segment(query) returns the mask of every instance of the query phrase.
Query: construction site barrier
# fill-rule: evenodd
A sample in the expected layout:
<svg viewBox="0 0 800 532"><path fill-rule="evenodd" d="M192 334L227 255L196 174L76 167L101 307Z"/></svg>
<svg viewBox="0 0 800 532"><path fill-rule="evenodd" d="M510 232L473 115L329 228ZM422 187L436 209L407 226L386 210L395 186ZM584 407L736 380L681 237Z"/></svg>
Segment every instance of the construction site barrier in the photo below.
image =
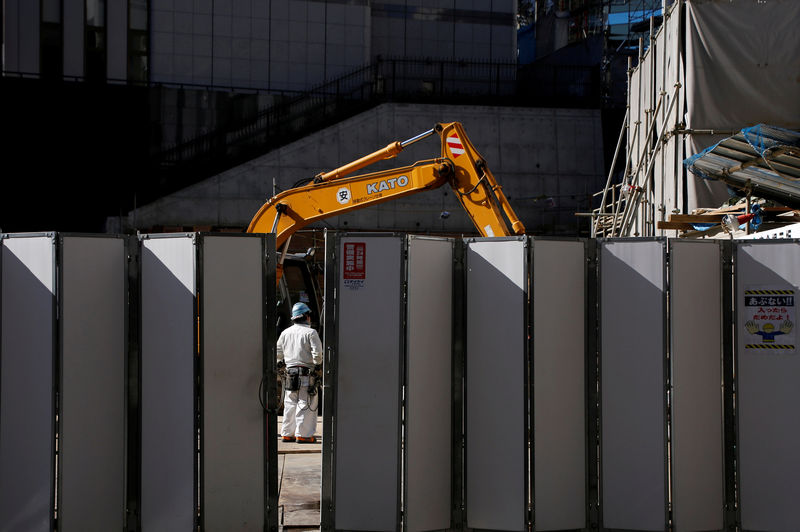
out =
<svg viewBox="0 0 800 532"><path fill-rule="evenodd" d="M471 528L495 530L525 530L527 525L528 464L526 426L528 391L526 322L528 259L527 238L511 238L467 241L465 269L466 280L465 427L465 475L466 525Z"/></svg>
<svg viewBox="0 0 800 532"><path fill-rule="evenodd" d="M452 357L454 341L453 334L454 312L455 240L408 236L407 241L408 256L407 277L406 334L406 368L404 468L404 521L409 532L425 530L442 530L450 527L452 512L452 488L454 451L453 444L453 413L454 394Z"/></svg>
<svg viewBox="0 0 800 532"><path fill-rule="evenodd" d="M588 483L588 465L596 455L596 451L590 456L590 438L587 434L589 414L589 368L593 366L587 359L590 346L588 342L594 331L589 327L589 274L593 249L586 240L543 239L535 238L530 241L531 255L531 313L529 323L532 327L531 376L532 425L531 482L532 519L538 531L555 530L572 530L584 528L587 522Z"/></svg>
<svg viewBox="0 0 800 532"><path fill-rule="evenodd" d="M598 247L600 366L601 477L602 523L606 528L636 530L666 530L668 518L667 512L666 337L666 240L602 240Z"/></svg>
<svg viewBox="0 0 800 532"><path fill-rule="evenodd" d="M47 532L53 529L55 437L55 398L53 389L57 340L56 313L56 265L55 234L3 236L2 242L2 289L0 367L0 528Z"/></svg>
<svg viewBox="0 0 800 532"><path fill-rule="evenodd" d="M323 529L390 531L398 529L400 523L401 433L401 392L404 344L402 321L402 292L405 273L403 236L395 235L346 235L327 241L328 256L336 256L335 264L326 264L326 286L326 302L332 303L332 307L326 306L326 377L324 391L323 484L330 484L330 493L323 489L322 512Z"/></svg>
<svg viewBox="0 0 800 532"><path fill-rule="evenodd" d="M796 509L800 488L796 480L800 469L800 457L797 452L797 443L800 439L797 402L800 361L797 348L798 322L795 303L800 285L800 241L755 240L737 243L734 256L736 317L735 324L738 433L737 440L740 491L741 524L743 530L800 530L800 515ZM760 349L750 347L771 344L784 346L777 349Z"/></svg>
<svg viewBox="0 0 800 532"><path fill-rule="evenodd" d="M127 298L128 280L127 241L119 236L97 236L59 235L58 242L59 359L58 364L58 475L57 506L59 510L58 527L59 531L118 530L124 526L125 498L126 445L127 409Z"/></svg>
<svg viewBox="0 0 800 532"><path fill-rule="evenodd" d="M795 510L798 432L794 397L798 375L795 298L800 286L800 240L693 241L656 238L595 240L534 238L452 239L393 234L329 233L326 238L325 373L321 529L326 530L725 530L792 530L800 528ZM0 529L278 530L276 412L271 398L258 402L258 393L275 369L275 253L273 236L206 234L120 236L41 233L0 236Z"/></svg>
<svg viewBox="0 0 800 532"><path fill-rule="evenodd" d="M724 525L725 489L723 358L725 349L723 323L730 322L730 297L723 297L730 291L723 286L724 264L729 263L730 251L721 241L684 240L669 240L670 332L671 461L673 529L677 531L702 530L722 530Z"/></svg>

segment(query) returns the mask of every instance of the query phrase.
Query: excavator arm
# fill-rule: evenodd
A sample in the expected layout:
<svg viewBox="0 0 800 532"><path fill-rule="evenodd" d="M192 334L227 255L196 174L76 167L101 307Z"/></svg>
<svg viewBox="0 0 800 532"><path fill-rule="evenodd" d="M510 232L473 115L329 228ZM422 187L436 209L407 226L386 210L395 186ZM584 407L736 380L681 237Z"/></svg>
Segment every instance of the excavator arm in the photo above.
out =
<svg viewBox="0 0 800 532"><path fill-rule="evenodd" d="M524 234L525 230L485 162L469 140L459 122L445 124L438 124L432 129L403 142L393 142L384 148L332 171L320 174L309 184L290 189L269 199L256 214L246 231L253 233L276 233L276 246L279 250L287 244L293 233L315 221L440 187L448 182L481 236L508 236L514 234ZM407 146L437 133L441 141L441 154L438 158L420 161L405 167L355 176L349 176L354 172L382 160L393 158Z"/></svg>

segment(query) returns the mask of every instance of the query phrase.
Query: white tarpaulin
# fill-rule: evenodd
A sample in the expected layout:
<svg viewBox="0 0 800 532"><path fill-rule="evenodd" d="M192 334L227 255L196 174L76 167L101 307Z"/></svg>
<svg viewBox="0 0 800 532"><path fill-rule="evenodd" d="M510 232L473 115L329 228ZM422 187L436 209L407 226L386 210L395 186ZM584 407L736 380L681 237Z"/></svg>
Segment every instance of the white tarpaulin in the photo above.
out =
<svg viewBox="0 0 800 532"><path fill-rule="evenodd" d="M686 140L687 156L697 153L744 127L765 123L789 129L800 129L800 54L800 32L796 31L800 16L800 2L793 0L770 0L766 2L743 1L687 0L686 43L686 127L690 129L720 131L721 135L687 135ZM725 184L701 179L688 175L688 209L718 206L729 198Z"/></svg>
<svg viewBox="0 0 800 532"><path fill-rule="evenodd" d="M800 2L789 0L684 0L665 10L663 22L651 41L644 41L646 49L639 63L631 73L628 88L629 114L626 153L628 169L620 202L628 201L629 186L640 187L625 210L626 223L619 236L657 236L656 221L667 220L670 213L689 213L698 208L717 208L731 198L725 183L689 175L681 165L683 161L745 128L764 123L787 130L800 130L800 34L795 29L800 19Z"/></svg>

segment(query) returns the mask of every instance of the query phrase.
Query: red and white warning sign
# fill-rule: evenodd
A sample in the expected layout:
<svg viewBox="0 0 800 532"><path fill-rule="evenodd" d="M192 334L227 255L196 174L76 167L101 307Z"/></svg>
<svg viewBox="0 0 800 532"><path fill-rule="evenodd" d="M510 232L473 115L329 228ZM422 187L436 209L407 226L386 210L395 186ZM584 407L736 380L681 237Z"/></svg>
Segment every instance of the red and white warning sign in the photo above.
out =
<svg viewBox="0 0 800 532"><path fill-rule="evenodd" d="M344 243L343 264L343 278L344 286L353 289L357 289L363 287L366 279L366 243L362 242L349 242Z"/></svg>
<svg viewBox="0 0 800 532"><path fill-rule="evenodd" d="M446 142L448 147L454 158L456 158L466 152L461 141L455 132L453 134L447 137Z"/></svg>

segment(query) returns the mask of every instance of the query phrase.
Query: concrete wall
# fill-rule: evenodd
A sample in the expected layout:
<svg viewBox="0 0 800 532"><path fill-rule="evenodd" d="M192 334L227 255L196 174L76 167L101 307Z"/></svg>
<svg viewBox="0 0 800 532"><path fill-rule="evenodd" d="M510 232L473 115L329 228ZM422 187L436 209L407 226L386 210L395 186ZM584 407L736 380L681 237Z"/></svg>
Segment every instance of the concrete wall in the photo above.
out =
<svg viewBox="0 0 800 532"><path fill-rule="evenodd" d="M385 104L150 204L130 213L127 222L131 227L142 229L162 225L201 225L246 227L265 200L273 195L273 179L279 191L286 190L299 180L309 178L366 155L396 140L405 140L431 128L437 122L461 121L472 142L484 158L528 230L540 233L574 233L579 221L574 212L586 209L585 198L601 186L604 172L600 111L580 110L404 104ZM452 232L472 232L473 228L448 186L333 218L317 226L350 229ZM370 171L397 167L439 156L440 146L434 137L410 146L394 160L371 167ZM440 217L443 210L452 214L446 220Z"/></svg>

